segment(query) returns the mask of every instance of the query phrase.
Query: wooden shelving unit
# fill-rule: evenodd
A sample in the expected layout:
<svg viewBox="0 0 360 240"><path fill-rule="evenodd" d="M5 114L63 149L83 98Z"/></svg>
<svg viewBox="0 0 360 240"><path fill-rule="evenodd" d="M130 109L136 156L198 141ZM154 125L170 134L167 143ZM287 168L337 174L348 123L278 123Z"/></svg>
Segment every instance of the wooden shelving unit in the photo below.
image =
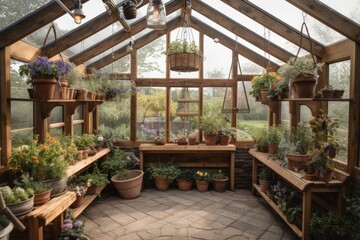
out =
<svg viewBox="0 0 360 240"><path fill-rule="evenodd" d="M82 201L81 207L80 205L78 208L73 208L73 213L74 217L78 217L95 199L98 195L106 186L106 184L98 189L97 194L89 195L85 195Z"/></svg>
<svg viewBox="0 0 360 240"><path fill-rule="evenodd" d="M346 187L346 183L349 178L349 174L346 173L339 170L335 170L336 180L332 180L328 182L320 181L309 181L304 178L304 174L295 172L281 166L280 165L280 161L268 159L268 154L258 152L252 149L248 152L253 156L253 169L252 173L253 193L259 193L279 215L301 239L310 239L311 206L312 201L316 201L321 205L326 205L326 202L322 201L315 195L312 193L335 193L337 196L337 201L336 212L340 213L342 206L342 196L344 195ZM286 182L290 184L295 189L302 194L302 228L301 230L294 225L288 222L285 216L278 208L265 194L261 192L257 183L258 179L257 174L257 166L259 162L263 164L274 172Z"/></svg>

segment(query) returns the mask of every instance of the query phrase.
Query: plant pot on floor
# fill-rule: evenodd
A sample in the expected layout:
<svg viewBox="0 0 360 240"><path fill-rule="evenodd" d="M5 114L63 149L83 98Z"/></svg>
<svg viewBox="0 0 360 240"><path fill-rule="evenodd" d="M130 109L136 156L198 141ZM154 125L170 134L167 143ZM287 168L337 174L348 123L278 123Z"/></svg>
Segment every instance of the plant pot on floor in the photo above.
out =
<svg viewBox="0 0 360 240"><path fill-rule="evenodd" d="M261 180L259 179L260 188L261 192L265 193L265 195L270 188L271 183L272 183L271 181Z"/></svg>
<svg viewBox="0 0 360 240"><path fill-rule="evenodd" d="M224 179L215 179L213 180L214 190L217 192L223 192L227 189L228 181L228 177Z"/></svg>
<svg viewBox="0 0 360 240"><path fill-rule="evenodd" d="M167 191L169 187L169 183L167 179L163 176L155 176L155 185L157 190L162 191Z"/></svg>
<svg viewBox="0 0 360 240"><path fill-rule="evenodd" d="M297 154L286 154L286 156L288 160L288 169L293 171L297 172L304 168L306 163L310 160L310 156L309 155Z"/></svg>
<svg viewBox="0 0 360 240"><path fill-rule="evenodd" d="M177 181L178 189L182 191L186 191L191 190L192 186L192 181L188 180L181 179L177 179Z"/></svg>
<svg viewBox="0 0 360 240"><path fill-rule="evenodd" d="M314 96L316 84L316 80L314 76L310 77L299 77L293 80L291 86L291 98L313 98Z"/></svg>
<svg viewBox="0 0 360 240"><path fill-rule="evenodd" d="M129 179L123 180L118 179L115 175L111 179L111 180L118 193L121 198L128 199L132 199L137 197L140 195L142 186L144 172L141 170L131 170Z"/></svg>
<svg viewBox="0 0 360 240"><path fill-rule="evenodd" d="M208 181L196 180L197 190L200 192L206 192L208 189L209 182Z"/></svg>
<svg viewBox="0 0 360 240"><path fill-rule="evenodd" d="M210 134L206 133L204 134L205 144L208 145L216 145L216 142L217 134Z"/></svg>

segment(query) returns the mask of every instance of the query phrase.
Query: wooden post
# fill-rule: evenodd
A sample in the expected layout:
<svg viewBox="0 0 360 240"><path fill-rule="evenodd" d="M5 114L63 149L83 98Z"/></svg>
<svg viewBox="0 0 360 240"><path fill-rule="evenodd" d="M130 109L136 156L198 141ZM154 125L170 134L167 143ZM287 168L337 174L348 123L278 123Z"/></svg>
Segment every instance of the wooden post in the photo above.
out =
<svg viewBox="0 0 360 240"><path fill-rule="evenodd" d="M134 94L131 96L130 111L131 120L130 125L131 129L130 136L130 140L132 141L136 141L137 137L137 113L136 115L137 109L137 96L138 95ZM137 78L137 51L135 48L131 53L131 79L133 80Z"/></svg>
<svg viewBox="0 0 360 240"><path fill-rule="evenodd" d="M10 96L10 51L9 47L5 47L0 50L0 102L1 100L0 107L1 116L0 127L0 132L1 140L0 138L1 154L0 158L1 162L1 165L8 165L7 159L11 156L11 114L10 101L7 100Z"/></svg>
<svg viewBox="0 0 360 240"><path fill-rule="evenodd" d="M238 87L237 83L238 67L238 54L234 51L232 51L233 59L234 65L233 63L232 70L232 78L231 82L232 82L231 86L232 92L232 109L237 108L237 91ZM236 127L237 123L236 121L237 119L237 115L235 111L231 111L231 127Z"/></svg>
<svg viewBox="0 0 360 240"><path fill-rule="evenodd" d="M258 162L256 158L254 157L253 158L252 176L252 184L254 184L252 185L257 184L257 162ZM252 191L253 195L255 195L257 191L255 190L254 186L252 186Z"/></svg>
<svg viewBox="0 0 360 240"><path fill-rule="evenodd" d="M308 191L303 192L303 201L302 212L303 210L302 217L302 239L306 240L310 239L310 235L311 229L310 230L311 212L311 195L312 193L310 189L306 190Z"/></svg>

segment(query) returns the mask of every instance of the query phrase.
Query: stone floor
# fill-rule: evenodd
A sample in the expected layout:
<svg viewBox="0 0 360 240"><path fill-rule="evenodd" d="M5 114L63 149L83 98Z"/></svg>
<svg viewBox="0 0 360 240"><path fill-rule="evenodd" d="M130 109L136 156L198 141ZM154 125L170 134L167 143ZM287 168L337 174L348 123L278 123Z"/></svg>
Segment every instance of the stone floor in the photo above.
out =
<svg viewBox="0 0 360 240"><path fill-rule="evenodd" d="M216 240L227 239L262 239L266 240L279 239L297 239L290 229L259 197L254 197L249 190L237 190L233 192L218 193L211 191L203 193L193 190L184 192L175 189L163 192L152 189L148 189L143 191L140 197L132 200L125 200L113 195L105 196L93 202L79 218L86 221L86 234L93 240L111 240L172 239L212 239Z"/></svg>

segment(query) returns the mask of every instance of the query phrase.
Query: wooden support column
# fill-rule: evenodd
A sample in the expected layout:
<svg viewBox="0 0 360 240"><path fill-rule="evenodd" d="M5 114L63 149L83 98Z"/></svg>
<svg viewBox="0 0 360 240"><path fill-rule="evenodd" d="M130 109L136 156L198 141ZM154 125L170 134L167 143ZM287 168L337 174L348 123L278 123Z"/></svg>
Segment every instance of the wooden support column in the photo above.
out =
<svg viewBox="0 0 360 240"><path fill-rule="evenodd" d="M232 92L232 109L238 108L237 107L237 91L238 87L237 83L238 67L238 53L237 53L234 51L232 51L233 63L234 63L232 67L232 88L231 86ZM237 115L236 111L231 111L231 127L236 127L237 123Z"/></svg>
<svg viewBox="0 0 360 240"><path fill-rule="evenodd" d="M85 133L89 134L90 132L91 125L91 121L89 109L89 104L87 101L84 105L83 103L83 112L84 122L83 129L84 133Z"/></svg>
<svg viewBox="0 0 360 240"><path fill-rule="evenodd" d="M1 155L0 159L1 161L1 165L8 165L7 159L11 156L11 116L10 101L8 101L8 97L10 97L10 51L9 47L5 47L0 50L0 102L1 100L0 107L1 116L0 127L0 134L1 138L0 141L1 151Z"/></svg>
<svg viewBox="0 0 360 240"><path fill-rule="evenodd" d="M170 107L171 95L170 90L171 92L170 86L166 86L166 115L165 130L165 134L166 142L169 142L170 140L170 131L171 133L170 126ZM169 80L170 78L170 64L169 59L170 58L166 57L166 80ZM169 47L170 42L171 40L171 32L168 32L166 35L166 51Z"/></svg>
<svg viewBox="0 0 360 240"><path fill-rule="evenodd" d="M136 135L137 131L137 94L133 94L131 97L130 116L131 116L130 129L131 129L130 136L130 140L132 141L136 141L137 137ZM131 79L134 80L137 78L137 51L134 47L134 49L131 53Z"/></svg>
<svg viewBox="0 0 360 240"><path fill-rule="evenodd" d="M33 105L34 107L34 120L35 118L34 124L35 134L39 135L38 140L41 141L47 137L48 137L49 133L49 121L50 117L42 117L42 112L43 114L42 107L42 103L38 101L35 101Z"/></svg>

